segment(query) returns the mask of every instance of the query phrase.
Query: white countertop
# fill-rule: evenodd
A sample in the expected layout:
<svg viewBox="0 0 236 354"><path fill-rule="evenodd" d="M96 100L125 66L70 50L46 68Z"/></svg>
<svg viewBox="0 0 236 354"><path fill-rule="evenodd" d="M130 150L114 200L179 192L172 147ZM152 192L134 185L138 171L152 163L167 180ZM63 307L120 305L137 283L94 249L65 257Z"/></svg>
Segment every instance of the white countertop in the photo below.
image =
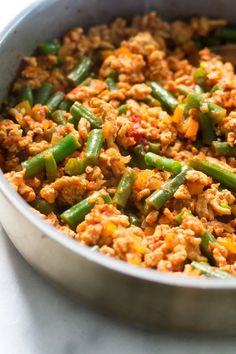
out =
<svg viewBox="0 0 236 354"><path fill-rule="evenodd" d="M236 338L205 338L197 336L187 336L167 333L153 332L133 327L100 314L74 301L54 288L31 268L18 253L0 226L0 353L5 354L108 354L151 354L155 353L170 354L235 354ZM22 6L32 2L32 0L8 0L1 3L0 27L3 27Z"/></svg>

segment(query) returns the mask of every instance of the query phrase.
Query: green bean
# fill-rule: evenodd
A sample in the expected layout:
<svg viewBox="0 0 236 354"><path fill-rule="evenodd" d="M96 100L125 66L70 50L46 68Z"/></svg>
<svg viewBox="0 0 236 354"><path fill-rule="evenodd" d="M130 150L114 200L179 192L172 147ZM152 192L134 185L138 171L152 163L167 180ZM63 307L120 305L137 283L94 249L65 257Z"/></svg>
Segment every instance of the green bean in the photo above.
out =
<svg viewBox="0 0 236 354"><path fill-rule="evenodd" d="M218 278L223 279L233 278L234 277L230 274L222 270L211 266L207 263L193 261L191 264L193 268L200 270L200 271L208 277Z"/></svg>
<svg viewBox="0 0 236 354"><path fill-rule="evenodd" d="M220 40L212 36L204 36L200 38L201 47L209 47L218 46L220 44Z"/></svg>
<svg viewBox="0 0 236 354"><path fill-rule="evenodd" d="M185 208L184 208L174 217L174 221L179 225L181 224L185 215L192 215L192 213L188 210Z"/></svg>
<svg viewBox="0 0 236 354"><path fill-rule="evenodd" d="M196 92L196 93L200 94L204 92L202 87L196 83L194 91L192 88L191 88L185 85L179 85L178 88L177 88L180 93L186 96L187 96L192 93Z"/></svg>
<svg viewBox="0 0 236 354"><path fill-rule="evenodd" d="M139 217L135 214L133 213L129 213L129 221L131 225L139 226L141 225L141 221Z"/></svg>
<svg viewBox="0 0 236 354"><path fill-rule="evenodd" d="M45 105L47 105L50 113L54 112L57 108L63 99L64 97L64 93L60 91L59 91L55 93L45 102Z"/></svg>
<svg viewBox="0 0 236 354"><path fill-rule="evenodd" d="M39 198L33 203L33 207L34 207L41 213L47 215L51 213L51 212L55 212L55 204L49 204L46 200Z"/></svg>
<svg viewBox="0 0 236 354"><path fill-rule="evenodd" d="M68 112L71 106L72 106L72 102L70 100L64 99L60 102L60 103L58 107L58 109L63 110Z"/></svg>
<svg viewBox="0 0 236 354"><path fill-rule="evenodd" d="M234 146L230 146L227 142L223 142L213 141L212 146L214 151L217 156L221 156L236 157L236 147Z"/></svg>
<svg viewBox="0 0 236 354"><path fill-rule="evenodd" d="M153 153L158 154L160 153L160 143L156 143L150 142L148 144L148 151Z"/></svg>
<svg viewBox="0 0 236 354"><path fill-rule="evenodd" d="M101 150L103 142L103 133L101 129L94 129L89 133L86 145L85 154L85 163L88 164L92 164L92 165L96 164L98 160L99 154Z"/></svg>
<svg viewBox="0 0 236 354"><path fill-rule="evenodd" d="M180 93L186 96L193 92L193 89L185 85L179 85L177 88Z"/></svg>
<svg viewBox="0 0 236 354"><path fill-rule="evenodd" d="M135 173L132 169L128 169L127 172L124 173L118 185L117 190L113 199L113 200L117 206L124 208L125 207L127 203L131 193L132 187L135 177Z"/></svg>
<svg viewBox="0 0 236 354"><path fill-rule="evenodd" d="M59 109L59 110L54 111L52 114L52 119L56 124L65 126L66 124L66 120L64 116L64 111L63 111Z"/></svg>
<svg viewBox="0 0 236 354"><path fill-rule="evenodd" d="M65 166L65 171L68 175L72 176L75 175L79 175L83 173L84 173L85 169L85 164L84 160L83 160L76 158L70 158L67 162Z"/></svg>
<svg viewBox="0 0 236 354"><path fill-rule="evenodd" d="M208 102L204 99L202 95L195 93L189 94L186 100L187 109L190 110L188 109L194 108L203 113L208 113L214 122L218 122L222 120L226 115L226 110L223 108L213 103L209 102Z"/></svg>
<svg viewBox="0 0 236 354"><path fill-rule="evenodd" d="M177 190L185 181L186 175L189 170L190 170L188 167L184 166L179 174L163 183L161 187L161 189L157 190L149 196L146 200L146 204L150 206L151 206L157 210L160 210L166 203L169 199L171 199L174 194Z"/></svg>
<svg viewBox="0 0 236 354"><path fill-rule="evenodd" d="M146 163L144 159L145 154L145 150L143 146L144 145L137 145L132 149L133 161L134 166L136 165L141 169L146 169L147 167Z"/></svg>
<svg viewBox="0 0 236 354"><path fill-rule="evenodd" d="M104 190L100 190L102 191L95 192L91 195L81 201L64 212L60 216L62 221L67 224L73 228L74 228L80 223L84 220L85 216L90 212L96 203L99 199L100 198L104 198L107 194Z"/></svg>
<svg viewBox="0 0 236 354"><path fill-rule="evenodd" d="M158 155L151 152L148 152L145 156L145 158L144 158L147 165L152 166L158 169L159 170L163 170L168 171L172 173L176 174L180 172L182 168L182 166L180 162L173 159L167 158L163 156Z"/></svg>
<svg viewBox="0 0 236 354"><path fill-rule="evenodd" d="M236 41L236 29L234 28L222 27L218 27L220 28L217 28L214 34L216 38L218 38L222 40L231 41Z"/></svg>
<svg viewBox="0 0 236 354"><path fill-rule="evenodd" d="M44 83L43 83L37 92L36 91L34 103L36 104L40 104L44 105L48 100L51 95L53 87L52 84L46 82Z"/></svg>
<svg viewBox="0 0 236 354"><path fill-rule="evenodd" d="M33 92L31 86L29 85L25 85L27 86L24 86L20 92L18 99L18 101L19 103L26 100L28 101L31 107L33 106L34 102Z"/></svg>
<svg viewBox="0 0 236 354"><path fill-rule="evenodd" d="M73 121L72 119L73 124L78 123L79 119L82 117L86 119L90 124L92 128L101 128L102 126L102 121L93 113L87 108L79 103L77 102L75 102L70 109L70 112L72 116Z"/></svg>
<svg viewBox="0 0 236 354"><path fill-rule="evenodd" d="M113 91L117 90L116 84L115 80L111 77L109 77L106 79L106 83L109 89L109 91Z"/></svg>
<svg viewBox="0 0 236 354"><path fill-rule="evenodd" d="M108 193L106 195L105 193L102 197L105 203L108 204L112 204L113 200L112 202L112 199Z"/></svg>
<svg viewBox="0 0 236 354"><path fill-rule="evenodd" d="M216 138L216 134L214 130L212 119L208 113L200 113L198 117L199 123L200 124L201 136L203 145L209 146Z"/></svg>
<svg viewBox="0 0 236 354"><path fill-rule="evenodd" d="M207 75L206 77L206 72L203 66L201 65L200 67L195 70L194 75L194 79L195 83L199 85L204 87L206 85Z"/></svg>
<svg viewBox="0 0 236 354"><path fill-rule="evenodd" d="M211 89L210 93L212 94L217 91L220 90L220 91L224 91L224 86L222 84L218 83L214 85Z"/></svg>
<svg viewBox="0 0 236 354"><path fill-rule="evenodd" d="M214 259L212 251L209 249L210 243L215 243L216 241L216 240L212 234L210 232L206 231L205 232L201 237L201 242L200 247L202 252L204 256L206 256L211 263L212 264L214 263Z"/></svg>
<svg viewBox="0 0 236 354"><path fill-rule="evenodd" d="M8 96L7 99L7 104L8 108L11 108L16 106L17 102L17 100L15 96Z"/></svg>
<svg viewBox="0 0 236 354"><path fill-rule="evenodd" d="M44 157L46 152L52 153L54 158L57 163L63 161L65 157L66 157L79 148L80 146L76 137L69 133L66 137L61 140L51 148L38 154L22 163L22 166L25 170L25 178L30 178L35 176L43 170L45 169L45 161Z"/></svg>
<svg viewBox="0 0 236 354"><path fill-rule="evenodd" d="M152 96L150 95L149 95L144 99L142 100L145 104L151 107L160 107L160 102Z"/></svg>
<svg viewBox="0 0 236 354"><path fill-rule="evenodd" d="M44 160L45 164L46 174L47 178L49 181L50 182L54 181L57 177L58 170L57 169L57 164L53 155L52 152L50 152L46 151L44 155Z"/></svg>
<svg viewBox="0 0 236 354"><path fill-rule="evenodd" d="M92 80L92 79L91 75L90 77L88 77L84 80L81 82L81 85L85 86L89 86Z"/></svg>
<svg viewBox="0 0 236 354"><path fill-rule="evenodd" d="M91 60L89 57L83 57L80 62L80 63L76 65L76 66L73 70L67 77L71 84L75 86L80 84L88 76L92 65Z"/></svg>
<svg viewBox="0 0 236 354"><path fill-rule="evenodd" d="M39 53L45 55L52 54L56 54L60 48L60 44L56 42L51 41L47 41L47 42L42 43L38 45L38 49Z"/></svg>
<svg viewBox="0 0 236 354"><path fill-rule="evenodd" d="M211 162L207 160L203 160L197 157L193 157L189 162L189 166L204 173L209 176L213 177L216 182L220 182L228 188L232 188L231 189L236 192L236 174L228 170L226 170L224 166L219 163L218 164Z"/></svg>
<svg viewBox="0 0 236 354"><path fill-rule="evenodd" d="M176 98L170 93L162 87L162 86L155 82L151 82L149 85L152 90L152 96L156 98L161 104L172 112L173 112L178 104L178 102Z"/></svg>
<svg viewBox="0 0 236 354"><path fill-rule="evenodd" d="M126 104L122 104L124 105L120 105L117 109L118 116L126 113L128 109L128 105Z"/></svg>

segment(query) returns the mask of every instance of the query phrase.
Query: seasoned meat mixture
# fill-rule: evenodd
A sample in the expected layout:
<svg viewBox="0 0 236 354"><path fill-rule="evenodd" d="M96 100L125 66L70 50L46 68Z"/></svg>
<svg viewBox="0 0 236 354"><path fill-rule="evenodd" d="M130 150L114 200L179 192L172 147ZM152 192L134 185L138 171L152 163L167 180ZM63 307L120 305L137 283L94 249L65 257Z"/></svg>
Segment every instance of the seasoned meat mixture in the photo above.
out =
<svg viewBox="0 0 236 354"><path fill-rule="evenodd" d="M236 30L228 27L224 19L191 18L187 21L164 22L154 11L142 17L135 16L130 23L119 17L112 23L92 27L86 32L80 27L73 29L62 38L39 44L33 56L24 57L21 71L1 109L0 124L0 165L10 184L41 217L66 235L102 254L122 260L134 265L182 275L230 278L236 276L236 78L233 64L226 62L214 52L214 45L224 45L236 36Z"/></svg>

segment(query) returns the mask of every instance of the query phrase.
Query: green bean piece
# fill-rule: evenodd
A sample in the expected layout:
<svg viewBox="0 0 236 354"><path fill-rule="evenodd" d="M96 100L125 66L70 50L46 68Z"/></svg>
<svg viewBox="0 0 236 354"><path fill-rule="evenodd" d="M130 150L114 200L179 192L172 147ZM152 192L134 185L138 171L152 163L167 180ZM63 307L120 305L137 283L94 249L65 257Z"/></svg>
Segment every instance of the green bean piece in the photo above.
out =
<svg viewBox="0 0 236 354"><path fill-rule="evenodd" d="M122 104L124 105L120 105L117 109L118 116L119 116L126 113L128 109L128 105L126 104Z"/></svg>
<svg viewBox="0 0 236 354"><path fill-rule="evenodd" d="M222 84L218 83L216 84L212 87L212 88L210 92L212 94L217 91L220 90L220 91L224 91L224 86Z"/></svg>
<svg viewBox="0 0 236 354"><path fill-rule="evenodd" d="M194 79L195 83L199 85L204 87L206 85L207 75L206 77L206 72L203 66L201 64L200 67L196 69L193 76L194 76Z"/></svg>
<svg viewBox="0 0 236 354"><path fill-rule="evenodd" d="M160 102L152 96L150 95L149 95L142 101L146 104L151 107L156 107L160 106Z"/></svg>
<svg viewBox="0 0 236 354"><path fill-rule="evenodd" d="M51 152L46 151L44 155L44 159L46 172L46 175L49 182L53 182L57 177L58 170L57 169L57 164L53 155Z"/></svg>
<svg viewBox="0 0 236 354"><path fill-rule="evenodd" d="M51 148L42 152L27 160L22 163L22 166L25 170L25 178L31 178L35 176L43 170L45 169L45 159L44 157L46 152L51 153L57 163L63 161L65 157L66 157L76 150L80 147L80 145L76 137L69 133L66 137L61 140Z"/></svg>
<svg viewBox="0 0 236 354"><path fill-rule="evenodd" d="M216 38L223 40L229 41L232 42L236 41L236 29L234 28L224 27L220 27L218 28L217 28L214 34Z"/></svg>
<svg viewBox="0 0 236 354"><path fill-rule="evenodd" d="M103 133L101 129L94 129L89 133L86 145L85 154L85 163L88 164L92 164L92 165L96 164L98 160L99 154L101 150L103 142Z"/></svg>
<svg viewBox="0 0 236 354"><path fill-rule="evenodd" d="M41 213L45 215L47 215L51 213L51 212L55 212L55 204L49 204L46 200L39 198L33 203L33 207L34 207Z"/></svg>
<svg viewBox="0 0 236 354"><path fill-rule="evenodd" d="M116 83L114 79L115 78L109 77L106 79L106 83L109 89L109 91L112 91L110 92L117 90Z"/></svg>
<svg viewBox="0 0 236 354"><path fill-rule="evenodd" d="M89 57L83 57L80 62L80 63L76 65L76 66L73 70L67 77L71 84L75 86L79 85L89 74L92 65L91 60Z"/></svg>
<svg viewBox="0 0 236 354"><path fill-rule="evenodd" d="M219 39L212 36L204 36L200 38L201 47L211 47L220 45L220 41Z"/></svg>
<svg viewBox="0 0 236 354"><path fill-rule="evenodd" d="M189 160L189 166L196 170L198 170L204 173L209 176L213 177L214 180L221 183L228 188L229 188L236 192L236 174L224 168L224 166L219 163L218 164L211 162L207 160L203 160L197 157L195 157Z"/></svg>
<svg viewBox="0 0 236 354"><path fill-rule="evenodd" d="M51 95L53 87L52 84L46 82L44 83L43 83L36 93L34 103L36 104L40 104L44 105L47 102Z"/></svg>
<svg viewBox="0 0 236 354"><path fill-rule="evenodd" d="M87 108L79 103L80 102L75 102L70 109L70 112L72 116L72 123L74 124L78 123L81 117L85 118L90 124L92 128L101 128L102 126L102 121L93 113Z"/></svg>
<svg viewBox="0 0 236 354"><path fill-rule="evenodd" d="M15 96L8 96L7 99L7 104L8 108L11 108L16 106L17 102L17 100Z"/></svg>
<svg viewBox="0 0 236 354"><path fill-rule="evenodd" d="M163 170L168 171L172 173L176 174L180 172L182 168L182 166L180 162L173 159L167 158L163 156L158 155L151 152L148 152L145 156L145 161L148 166L152 166L158 169L159 170Z"/></svg>
<svg viewBox="0 0 236 354"><path fill-rule="evenodd" d="M203 254L203 255L207 257L211 264L214 264L214 259L212 251L209 248L209 244L211 243L215 243L216 241L215 237L210 233L211 232L206 231L205 232L201 237L201 242L200 247Z"/></svg>
<svg viewBox="0 0 236 354"><path fill-rule="evenodd" d="M158 154L160 153L160 143L156 143L150 142L148 144L148 151L153 153Z"/></svg>
<svg viewBox="0 0 236 354"><path fill-rule="evenodd" d="M65 166L65 171L68 175L72 176L75 175L81 175L85 170L85 164L84 160L83 160L76 158L70 158L67 162Z"/></svg>
<svg viewBox="0 0 236 354"><path fill-rule="evenodd" d="M50 41L46 41L48 42L44 42L38 45L38 50L40 54L45 55L52 54L56 54L60 48L60 44L58 42Z"/></svg>
<svg viewBox="0 0 236 354"><path fill-rule="evenodd" d="M192 215L192 213L188 210L185 208L184 208L174 217L174 221L179 225L181 224L185 215Z"/></svg>
<svg viewBox="0 0 236 354"><path fill-rule="evenodd" d="M139 217L135 214L133 213L129 213L129 221L131 225L139 226L141 225L141 221Z"/></svg>
<svg viewBox="0 0 236 354"><path fill-rule="evenodd" d="M206 101L203 97L203 96L197 93L192 93L187 96L186 101L186 105L188 110L192 108L194 108L203 113L208 113L214 122L218 122L222 120L226 115L226 110L223 108L213 103L209 102Z"/></svg>
<svg viewBox="0 0 236 354"><path fill-rule="evenodd" d="M135 177L135 173L132 169L128 169L127 172L124 173L118 185L117 190L114 196L113 200L117 206L124 208L125 207L127 203L131 193L132 187Z"/></svg>
<svg viewBox="0 0 236 354"><path fill-rule="evenodd" d="M85 86L89 86L92 80L92 79L91 75L90 77L87 77L83 82L82 80L81 85Z"/></svg>
<svg viewBox="0 0 236 354"><path fill-rule="evenodd" d="M200 113L198 117L199 123L200 124L201 136L203 145L208 146L210 146L213 140L214 141L216 138L216 134L214 130L212 119L208 113Z"/></svg>
<svg viewBox="0 0 236 354"><path fill-rule="evenodd" d="M206 275L208 277L218 278L222 279L235 278L231 274L224 271L211 266L207 263L194 261L191 264L194 269L196 269L200 270L202 274Z"/></svg>
<svg viewBox="0 0 236 354"><path fill-rule="evenodd" d="M162 86L155 82L151 82L149 85L152 90L152 96L157 99L161 104L172 112L173 112L178 104L178 102L176 98L170 93L162 87Z"/></svg>
<svg viewBox="0 0 236 354"><path fill-rule="evenodd" d="M185 85L179 85L177 88L180 93L186 96L193 92L192 88L189 87Z"/></svg>
<svg viewBox="0 0 236 354"><path fill-rule="evenodd" d="M65 126L66 124L66 120L64 116L64 111L59 109L59 110L54 111L52 114L52 119L56 124Z"/></svg>
<svg viewBox="0 0 236 354"><path fill-rule="evenodd" d="M59 103L58 109L63 110L67 112L69 112L70 108L72 105L72 101L65 99L63 99L60 104Z"/></svg>
<svg viewBox="0 0 236 354"><path fill-rule="evenodd" d="M108 193L106 195L105 193L102 197L105 203L108 204L112 204L113 200L112 202L112 199Z"/></svg>
<svg viewBox="0 0 236 354"><path fill-rule="evenodd" d="M45 105L47 105L50 113L53 113L57 108L63 99L64 97L64 93L60 91L59 91L55 93L46 101Z"/></svg>
<svg viewBox="0 0 236 354"><path fill-rule="evenodd" d="M28 101L31 107L33 106L34 102L33 92L31 86L29 85L25 85L27 86L24 86L20 92L18 99L18 103L19 103L26 100Z"/></svg>
<svg viewBox="0 0 236 354"><path fill-rule="evenodd" d="M136 145L132 150L132 153L134 160L133 162L135 167L136 164L140 169L146 169L147 167L144 157L145 155L145 150L143 146L144 145Z"/></svg>
<svg viewBox="0 0 236 354"><path fill-rule="evenodd" d="M163 183L161 187L161 189L157 190L150 195L146 200L146 204L150 206L151 206L157 210L160 210L166 203L169 199L171 199L174 194L177 190L185 181L186 175L187 173L190 169L186 166L184 166L179 174Z"/></svg>
<svg viewBox="0 0 236 354"><path fill-rule="evenodd" d="M80 223L84 220L85 216L90 212L96 203L99 199L99 198L103 198L108 194L103 190L95 192L94 193L81 201L70 208L64 212L60 216L62 221L67 224L71 227L74 228Z"/></svg>
<svg viewBox="0 0 236 354"><path fill-rule="evenodd" d="M223 142L213 141L212 144L213 149L215 153L217 156L221 156L236 157L236 147L234 146L230 146L227 142Z"/></svg>

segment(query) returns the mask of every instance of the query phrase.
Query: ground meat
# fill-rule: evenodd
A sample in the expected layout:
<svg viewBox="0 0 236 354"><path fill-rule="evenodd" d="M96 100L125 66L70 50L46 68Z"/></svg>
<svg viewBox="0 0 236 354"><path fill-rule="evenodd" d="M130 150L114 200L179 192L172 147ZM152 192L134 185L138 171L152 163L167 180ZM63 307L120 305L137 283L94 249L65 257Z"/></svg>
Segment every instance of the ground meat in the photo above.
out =
<svg viewBox="0 0 236 354"><path fill-rule="evenodd" d="M151 152L189 166L192 157L215 164L224 171L236 174L236 157L232 156L218 156L214 148L205 143L199 113L207 112L214 104L222 107L222 120L216 117L217 106L207 118L211 118L216 141L228 143L231 148L236 147L236 76L233 64L225 61L210 48L198 49L196 42L204 42L204 36L214 37L215 28L226 25L225 20L194 17L184 21L177 19L166 23L154 11L143 16L136 16L129 22L122 18L117 18L110 24L99 24L86 30L78 27L71 30L61 39L53 39L60 49L47 55L37 50L34 55L24 57L22 68L14 84L9 98L3 103L0 120L0 165L13 188L32 206L42 211L40 204L45 206L45 215L37 211L42 218L67 236L73 238L105 255L139 266L196 277L203 276L203 272L193 267L192 261L207 262L224 271L236 276L236 205L235 194L226 178L226 186L220 185L216 175L206 170L207 174L190 167L181 185L176 184L179 178L171 168L173 161L162 160L163 165L148 164L146 153ZM21 101L19 94L26 84L32 87L34 96L43 83L52 83L52 94L62 90L64 98L55 108L46 104L31 104L30 99ZM62 213L96 192L94 200L82 222L75 221L72 226L63 222ZM84 55L91 61L91 71L74 86L68 79L68 74L77 67ZM79 146L67 154L68 145L58 153L61 140L70 134L78 140ZM37 176L29 178L28 170L23 162L37 156L39 166ZM203 88L201 103L189 107L189 94ZM94 129L101 129L101 141L96 141L89 147L88 137ZM75 102L82 104L89 113L83 115L75 114L70 107ZM164 99L152 90L150 81L157 81L164 88ZM208 242L207 253L201 239L210 234L215 238ZM52 153L48 162L42 152L48 150ZM168 104L169 94L175 96ZM114 86L110 85L109 81L114 80Z"/></svg>

